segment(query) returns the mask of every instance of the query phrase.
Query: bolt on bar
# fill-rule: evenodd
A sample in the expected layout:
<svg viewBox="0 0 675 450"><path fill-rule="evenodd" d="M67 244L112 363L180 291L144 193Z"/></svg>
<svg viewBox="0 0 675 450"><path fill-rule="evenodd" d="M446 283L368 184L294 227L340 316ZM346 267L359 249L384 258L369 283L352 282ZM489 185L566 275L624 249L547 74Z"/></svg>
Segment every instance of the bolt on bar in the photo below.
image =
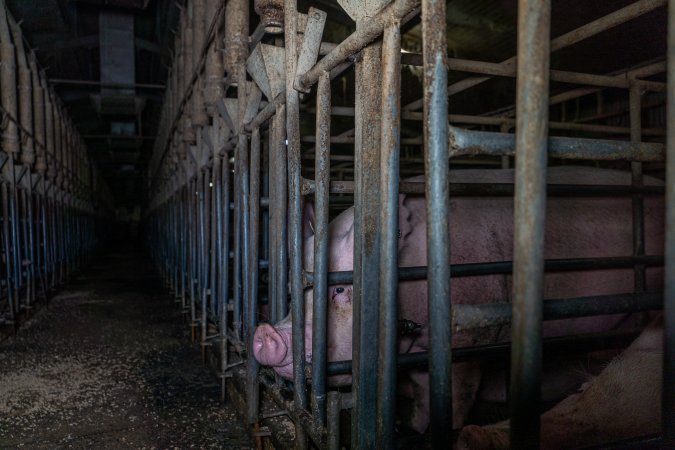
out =
<svg viewBox="0 0 675 450"><path fill-rule="evenodd" d="M543 287L544 259L544 233L546 194L548 106L550 42L550 0L518 0L518 69L517 82L516 167L514 205L514 234L511 373L509 397L511 426L510 431L510 444L511 448L526 449L539 447L539 408L541 384Z"/></svg>

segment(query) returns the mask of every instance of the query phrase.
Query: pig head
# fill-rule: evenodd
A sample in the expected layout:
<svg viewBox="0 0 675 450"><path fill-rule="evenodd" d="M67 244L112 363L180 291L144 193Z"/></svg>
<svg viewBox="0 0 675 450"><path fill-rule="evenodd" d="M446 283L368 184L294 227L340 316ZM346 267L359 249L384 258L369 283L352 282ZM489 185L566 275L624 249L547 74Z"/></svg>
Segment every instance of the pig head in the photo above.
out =
<svg viewBox="0 0 675 450"><path fill-rule="evenodd" d="M631 198L550 198L547 205L545 258L552 259L624 256L632 254ZM512 260L513 236L513 199L504 197L461 197L451 199L450 210L452 264L507 261ZM632 269L546 274L544 298L560 298L631 292L633 288ZM399 224L398 257L400 267L425 266L427 258L426 239L426 207L423 197L400 195L399 200ZM352 360L352 306L353 290L351 285L333 285L328 288L327 361ZM292 379L291 316L274 325L262 324L255 330L252 353L260 363L271 367L284 378ZM420 329L399 338L399 349L401 353L427 350L427 290L425 281L399 282L398 297L398 318L420 325ZM454 278L451 285L453 304L481 304L511 301L511 277L507 275ZM329 271L353 271L354 207L346 210L329 224ZM548 180L549 184L587 184L630 185L630 173L584 167L549 167ZM460 400L453 407L454 425L461 426L473 402L482 375L473 363L453 364L453 397ZM546 337L576 333L605 331L625 322L625 314L547 322L544 328ZM646 254L660 254L663 243L663 203L661 199L647 198L645 204ZM508 326L453 332L453 346L470 346L506 341L511 333ZM415 398L416 417L412 418L414 430L423 431L429 419L425 414L428 395L424 372L412 372L413 388L403 388L404 395ZM453 182L511 183L514 177L513 170L462 170L449 173ZM305 356L309 362L312 345L312 290L305 291ZM313 236L304 241L304 268L313 272ZM662 269L647 270L648 288L655 289L662 283ZM349 382L349 377L342 377L331 382ZM659 181L647 178L644 184L653 184ZM410 181L424 181L419 177Z"/></svg>

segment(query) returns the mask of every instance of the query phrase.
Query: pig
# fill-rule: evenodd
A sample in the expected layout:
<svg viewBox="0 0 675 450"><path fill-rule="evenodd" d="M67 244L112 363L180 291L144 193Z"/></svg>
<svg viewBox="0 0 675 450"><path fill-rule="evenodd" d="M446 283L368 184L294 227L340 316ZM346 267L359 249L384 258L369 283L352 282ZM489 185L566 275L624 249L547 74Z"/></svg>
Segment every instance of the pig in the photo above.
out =
<svg viewBox="0 0 675 450"><path fill-rule="evenodd" d="M631 200L627 197L597 198L550 197L547 201L545 255L547 259L626 256L633 254ZM451 199L449 215L452 264L505 261L512 260L513 234L513 199L508 197L460 197ZM545 276L544 299L624 293L633 291L633 269L552 272ZM398 261L400 267L426 266L426 214L424 196L399 195ZM327 361L351 360L352 356L352 285L333 285L328 291ZM276 324L260 324L254 332L252 353L261 365L270 366L283 378L292 379L291 315ZM419 331L399 337L400 353L426 351L428 346L426 281L399 282L398 295L398 318L420 325ZM453 304L482 304L511 301L512 284L510 274L455 278L450 285ZM453 363L453 424L457 427L464 425L471 407L479 394L482 381L489 379L478 362ZM418 432L424 432L429 422L429 390L427 373L423 370L411 370L399 384L399 394L412 406L405 412L402 423ZM354 210L351 206L329 224L329 271L353 270ZM598 168L562 166L549 168L547 183L554 184L630 185L630 173ZM610 330L634 325L624 314L550 321L544 324L544 336L557 336ZM663 202L662 198L648 197L645 201L646 254L661 254L663 247ZM454 348L508 341L511 332L508 326L454 332L452 338ZM467 169L450 171L450 181L463 183L513 183L514 170ZM312 295L309 289L305 294L305 337L306 359L310 360L312 333ZM647 272L647 287L657 290L662 283L663 269L649 268ZM304 269L313 271L313 236L304 241ZM566 393L551 391L552 398L562 398L578 380L553 380L551 386L565 386ZM335 384L350 382L348 376L328 380ZM660 184L659 180L645 177L645 184ZM551 373L564 373L553 366ZM545 377L543 391L548 391ZM424 181L419 177L410 181Z"/></svg>
<svg viewBox="0 0 675 450"><path fill-rule="evenodd" d="M625 351L614 359L600 374L581 386L578 392L568 397L541 416L541 448L552 449L583 448L609 442L660 432L661 418L661 381L663 362L663 317L658 317ZM492 425L485 426L467 425L460 433L457 448L461 450L509 449L509 422L505 421Z"/></svg>

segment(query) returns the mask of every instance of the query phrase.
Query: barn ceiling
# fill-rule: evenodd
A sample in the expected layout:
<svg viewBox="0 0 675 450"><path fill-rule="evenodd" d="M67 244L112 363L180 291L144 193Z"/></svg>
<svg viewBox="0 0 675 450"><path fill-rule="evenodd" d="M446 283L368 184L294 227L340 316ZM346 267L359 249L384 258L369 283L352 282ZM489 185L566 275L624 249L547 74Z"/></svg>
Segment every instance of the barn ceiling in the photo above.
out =
<svg viewBox="0 0 675 450"><path fill-rule="evenodd" d="M119 205L141 205L147 165L156 131L179 11L176 1L142 0L6 0L9 9L20 22L29 44L37 50L38 58L84 138L89 152L100 168ZM664 5L638 18L614 27L608 31L553 53L551 65L554 69L601 74L610 74L665 58L666 17ZM448 52L451 57L501 62L515 55L517 0L454 0L448 2ZM634 2L630 0L555 0L552 9L552 37L559 36ZM496 79L456 96L449 102L452 113L477 114L506 111L513 102L515 84L512 80ZM310 4L329 12L326 39L336 42L354 29L353 23L334 0L301 1L298 8L305 12ZM409 52L421 51L421 31L417 19L408 24L403 46ZM345 89L344 99L334 98L336 104L353 102L353 94ZM559 83L552 83L552 91L563 91L570 88ZM258 18L251 10L251 31L255 28ZM468 77L466 73L450 74L456 80ZM415 89L405 89L404 96L412 92L419 97Z"/></svg>
<svg viewBox="0 0 675 450"><path fill-rule="evenodd" d="M141 204L146 164L157 128L157 121L164 92L164 83L171 58L169 42L172 42L178 15L178 8L174 1L142 0L6 0L8 7L21 26L30 45L36 49L39 61L85 140L88 151L100 169L118 203L124 207Z"/></svg>

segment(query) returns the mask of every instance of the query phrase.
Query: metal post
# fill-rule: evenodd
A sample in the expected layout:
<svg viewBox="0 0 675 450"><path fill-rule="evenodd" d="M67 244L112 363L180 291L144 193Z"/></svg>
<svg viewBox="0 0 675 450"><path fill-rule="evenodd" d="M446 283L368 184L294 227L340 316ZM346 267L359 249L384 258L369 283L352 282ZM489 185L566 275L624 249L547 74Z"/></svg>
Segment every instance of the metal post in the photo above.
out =
<svg viewBox="0 0 675 450"><path fill-rule="evenodd" d="M510 388L511 448L539 448L539 407L541 384L543 269L544 231L546 195L548 99L550 43L550 0L519 0L518 15L518 51L515 203L514 208L514 232L511 376Z"/></svg>
<svg viewBox="0 0 675 450"><path fill-rule="evenodd" d="M354 249L353 320L353 389L355 404L352 415L352 448L367 449L376 449L377 348L379 322L377 302L371 300L379 297L379 253L380 231L379 215L380 193L380 158L381 58L381 43L377 42L363 49L356 66L355 163L355 192ZM363 22L371 19L363 18Z"/></svg>
<svg viewBox="0 0 675 450"><path fill-rule="evenodd" d="M260 221L259 217L260 205L260 165L261 145L260 132L259 128L254 128L251 138L250 173L249 228L249 246L248 283L249 291L248 298L249 304L247 321L249 330L253 330L256 325L257 316L259 272L258 266L259 250L259 229ZM250 351L247 360L247 420L250 425L258 422L259 412L259 386L257 382L258 364ZM253 335L251 331L247 348L253 348Z"/></svg>
<svg viewBox="0 0 675 450"><path fill-rule="evenodd" d="M433 448L444 448L451 439L450 431L452 427L451 330L450 264L448 175L449 171L448 157L447 66L445 22L445 2L426 0L422 3L423 53L424 65L424 114L426 191L427 207L427 243L429 342L430 426Z"/></svg>
<svg viewBox="0 0 675 450"><path fill-rule="evenodd" d="M329 207L330 155L330 122L331 94L329 73L326 72L320 76L317 91L316 140L315 179L316 177L314 239L314 266L313 270L315 275L313 291L312 354L312 413L323 424L326 420L326 384L327 344L327 320L328 276L329 234L328 229Z"/></svg>
<svg viewBox="0 0 675 450"><path fill-rule="evenodd" d="M643 256L645 252L644 219L644 197L638 194L633 196L632 201L633 252L633 256ZM629 93L630 125L630 136L631 142L639 143L641 140L641 97L640 86L633 80ZM637 293L646 290L646 279L645 268L642 264L634 267L634 288ZM643 186L643 168L641 162L631 162L632 180L632 185L638 187Z"/></svg>
<svg viewBox="0 0 675 450"><path fill-rule="evenodd" d="M400 23L394 22L386 27L384 31L382 53L383 64L382 73L382 94L381 155L380 164L382 201L379 209L381 229L380 251L379 346L377 413L377 448L386 449L396 449L395 424L397 342L398 234L398 200L399 178L400 136L400 80L401 76L400 57L401 50L400 35Z"/></svg>
<svg viewBox="0 0 675 450"><path fill-rule="evenodd" d="M294 404L297 409L306 408L307 404L304 365L305 358L304 331L305 327L304 306L302 279L302 215L300 186L301 168L299 94L293 87L297 58L298 15L297 10L297 0L284 0L284 24L286 100L286 127L288 174L288 247L290 247L290 287L293 324L292 328L294 376ZM305 433L300 424L296 422L296 449L307 449Z"/></svg>
<svg viewBox="0 0 675 450"><path fill-rule="evenodd" d="M668 5L667 65L668 63L667 78L668 82L666 115L667 133L666 177L666 222L664 306L664 344L662 406L662 427L664 448L675 445L675 296L675 0L669 0Z"/></svg>

